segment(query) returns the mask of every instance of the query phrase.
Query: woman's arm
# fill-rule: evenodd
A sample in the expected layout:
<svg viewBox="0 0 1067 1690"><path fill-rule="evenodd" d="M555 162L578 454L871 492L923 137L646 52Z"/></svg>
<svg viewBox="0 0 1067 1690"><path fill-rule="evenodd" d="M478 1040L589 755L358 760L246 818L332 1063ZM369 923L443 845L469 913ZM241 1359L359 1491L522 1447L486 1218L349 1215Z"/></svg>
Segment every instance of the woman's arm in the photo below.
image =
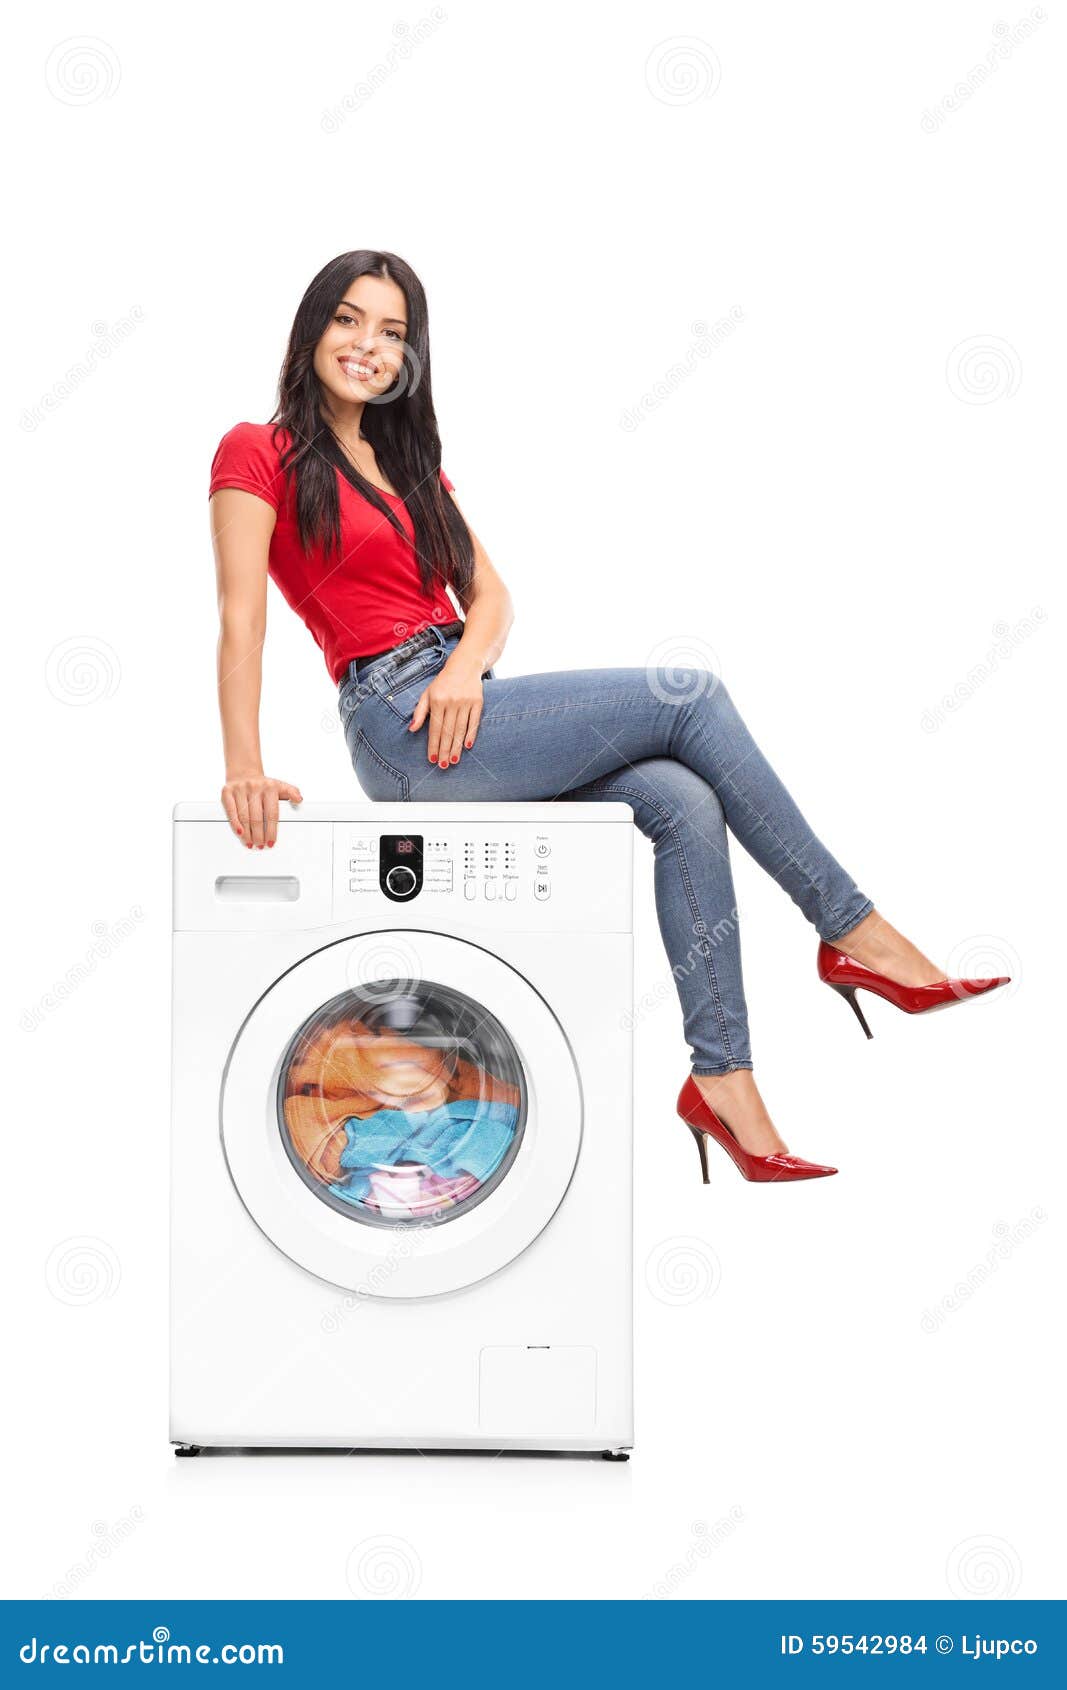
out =
<svg viewBox="0 0 1067 1690"><path fill-rule="evenodd" d="M263 775L258 723L262 672L261 652L265 636L269 545L277 514L272 506L258 496L235 488L221 488L209 500L216 566L220 632L218 646L218 687L226 776L221 798L232 827L249 848L273 846L277 836L279 799L302 802L298 788Z"/></svg>
<svg viewBox="0 0 1067 1690"><path fill-rule="evenodd" d="M458 762L463 749L473 747L483 708L482 674L500 658L515 615L509 592L472 529L474 568L471 584L459 597L465 616L464 633L443 668L417 699L408 731L417 732L429 715L427 758L444 766Z"/></svg>
<svg viewBox="0 0 1067 1690"><path fill-rule="evenodd" d="M465 615L464 632L452 658L463 656L467 662L475 666L478 676L494 665L503 653L507 637L514 619L514 612L510 594L476 535L470 530L474 553L474 569L470 588L458 596Z"/></svg>

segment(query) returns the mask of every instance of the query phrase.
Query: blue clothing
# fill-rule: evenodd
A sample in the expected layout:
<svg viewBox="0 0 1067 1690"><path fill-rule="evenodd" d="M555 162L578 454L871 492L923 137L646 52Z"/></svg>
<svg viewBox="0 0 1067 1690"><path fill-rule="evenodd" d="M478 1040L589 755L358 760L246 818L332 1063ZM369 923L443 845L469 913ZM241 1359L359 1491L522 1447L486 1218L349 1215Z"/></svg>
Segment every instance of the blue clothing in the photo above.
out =
<svg viewBox="0 0 1067 1690"><path fill-rule="evenodd" d="M370 1192L370 1171L404 1162L426 1164L441 1178L454 1178L466 1172L483 1182L497 1169L511 1142L518 1122L518 1109L512 1105L475 1099L460 1099L430 1110L410 1111L383 1108L365 1119L350 1117L344 1124L348 1143L339 1158L342 1169L348 1170L347 1177L330 1187L334 1194L352 1201L363 1201Z"/></svg>
<svg viewBox="0 0 1067 1690"><path fill-rule="evenodd" d="M352 661L340 681L338 707L357 780L373 802L617 801L629 803L638 827L653 842L656 907L696 1074L717 1074L752 1067L735 898L728 849L728 829L789 895L824 939L832 943L850 931L875 907L818 838L757 745L722 682L710 671L682 667L610 668L482 678L483 709L474 749L446 769L428 761L428 719L416 734L406 727L420 693L438 673L460 641L433 628L434 642L414 654Z"/></svg>

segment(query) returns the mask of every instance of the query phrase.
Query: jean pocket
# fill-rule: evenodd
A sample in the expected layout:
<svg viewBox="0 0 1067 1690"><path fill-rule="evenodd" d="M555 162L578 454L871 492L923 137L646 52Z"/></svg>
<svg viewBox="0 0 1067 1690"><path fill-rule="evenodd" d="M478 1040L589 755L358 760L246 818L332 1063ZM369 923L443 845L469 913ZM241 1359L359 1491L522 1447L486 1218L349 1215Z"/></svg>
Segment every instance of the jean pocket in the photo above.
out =
<svg viewBox="0 0 1067 1690"><path fill-rule="evenodd" d="M408 802L410 790L410 777L395 766L377 750L360 728L354 732L351 753L353 768L364 795L372 802Z"/></svg>
<svg viewBox="0 0 1067 1690"><path fill-rule="evenodd" d="M420 689L442 668L448 654L436 645L394 665L386 664L371 672L369 683L377 695L398 718L406 722L410 717L414 708L413 689Z"/></svg>

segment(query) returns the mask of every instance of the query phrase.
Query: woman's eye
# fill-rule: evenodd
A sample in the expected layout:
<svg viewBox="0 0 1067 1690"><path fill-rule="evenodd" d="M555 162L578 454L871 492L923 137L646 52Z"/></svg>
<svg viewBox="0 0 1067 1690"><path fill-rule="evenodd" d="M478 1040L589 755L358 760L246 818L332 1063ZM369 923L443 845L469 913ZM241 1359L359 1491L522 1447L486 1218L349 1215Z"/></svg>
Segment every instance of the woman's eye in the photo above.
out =
<svg viewBox="0 0 1067 1690"><path fill-rule="evenodd" d="M349 315L342 313L340 313L335 316L335 321L346 326L354 322L354 318Z"/></svg>

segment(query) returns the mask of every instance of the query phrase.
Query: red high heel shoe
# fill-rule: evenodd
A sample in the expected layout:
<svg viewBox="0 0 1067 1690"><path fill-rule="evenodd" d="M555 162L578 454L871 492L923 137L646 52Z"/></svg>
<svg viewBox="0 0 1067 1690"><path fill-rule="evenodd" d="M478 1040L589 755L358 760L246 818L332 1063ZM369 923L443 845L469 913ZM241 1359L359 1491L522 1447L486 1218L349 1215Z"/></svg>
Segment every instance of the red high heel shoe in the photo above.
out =
<svg viewBox="0 0 1067 1690"><path fill-rule="evenodd" d="M951 979L923 986L902 985L871 969L822 940L819 946L817 964L820 978L849 1002L868 1039L874 1037L855 995L858 989L865 989L878 995L908 1014L924 1013L966 1001L1009 983L1011 977L995 977L984 979Z"/></svg>
<svg viewBox="0 0 1067 1690"><path fill-rule="evenodd" d="M835 1167L813 1163L785 1152L762 1156L751 1154L744 1149L731 1131L714 1112L690 1075L683 1086L678 1099L677 1112L689 1128L698 1146L704 1183L709 1184L707 1142L710 1137L725 1149L745 1179L759 1183L784 1182L829 1176L838 1173Z"/></svg>

